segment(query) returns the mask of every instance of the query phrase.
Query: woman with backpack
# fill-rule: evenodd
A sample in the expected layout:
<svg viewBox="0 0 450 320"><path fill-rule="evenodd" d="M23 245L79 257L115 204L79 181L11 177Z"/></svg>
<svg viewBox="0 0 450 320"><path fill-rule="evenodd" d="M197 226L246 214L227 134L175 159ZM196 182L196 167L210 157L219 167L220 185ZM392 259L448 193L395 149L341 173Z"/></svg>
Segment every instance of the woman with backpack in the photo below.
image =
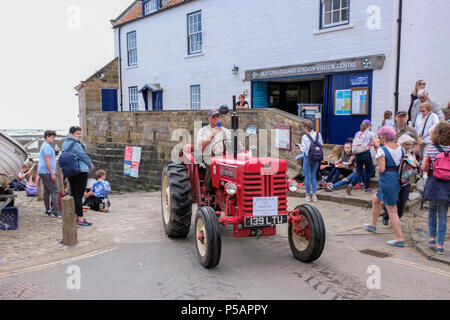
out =
<svg viewBox="0 0 450 320"><path fill-rule="evenodd" d="M444 254L444 249L443 247L446 236L448 207L450 199L450 126L448 122L440 122L433 131L431 137L432 144L428 145L424 155L424 160L422 164L422 171L428 171L428 178L424 190L422 203L429 200L429 215L428 219L429 229L429 245L436 245L436 252L439 254Z"/></svg>
<svg viewBox="0 0 450 320"><path fill-rule="evenodd" d="M305 198L307 202L312 201L317 202L317 196L316 194L317 190L317 181L316 174L320 163L323 159L323 141L320 133L314 131L312 122L307 120L306 125L306 134L302 138L302 151L304 155L303 168L303 173L305 177L306 194L306 198ZM311 193L311 186L312 188L312 196Z"/></svg>
<svg viewBox="0 0 450 320"><path fill-rule="evenodd" d="M404 247L404 242L401 228L401 224L396 205L401 187L398 175L399 167L403 159L405 153L402 147L393 141L396 135L395 129L389 126L384 126L378 132L381 142L383 146L378 149L376 156L378 160L379 182L380 186L378 191L372 198L372 219L370 224L365 223L364 226L368 231L376 232L376 227L377 221L381 213L381 204L384 203L387 209L392 226L396 235L396 239L387 241L389 245L400 247Z"/></svg>
<svg viewBox="0 0 450 320"><path fill-rule="evenodd" d="M83 209L82 200L87 184L88 176L88 172L94 168L94 167L89 157L86 153L84 144L81 140L82 132L80 127L76 126L70 128L67 138L62 147L62 152L69 152L74 156L73 159L78 163L75 163L78 173L75 174L68 177L71 193L74 198L75 205L75 209L77 216L77 225L82 226L91 226L92 223L87 222L83 215ZM65 171L64 165L60 167ZM61 154L60 161L63 156Z"/></svg>
<svg viewBox="0 0 450 320"><path fill-rule="evenodd" d="M365 190L365 192L371 192L373 189L370 188L370 180L372 176L374 166L370 150L371 146L378 147L378 144L375 138L375 134L371 130L372 126L370 120L366 119L361 123L360 127L360 131L357 132L353 140L352 145L352 151L355 156L355 162L357 166L357 172L363 179Z"/></svg>

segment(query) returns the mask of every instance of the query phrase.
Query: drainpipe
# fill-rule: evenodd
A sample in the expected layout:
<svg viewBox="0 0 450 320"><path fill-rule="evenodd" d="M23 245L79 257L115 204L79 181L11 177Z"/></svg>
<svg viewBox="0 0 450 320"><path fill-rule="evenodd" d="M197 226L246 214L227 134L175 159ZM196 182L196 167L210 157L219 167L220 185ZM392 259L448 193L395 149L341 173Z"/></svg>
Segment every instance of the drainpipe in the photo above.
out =
<svg viewBox="0 0 450 320"><path fill-rule="evenodd" d="M399 0L399 14L397 22L398 22L398 33L397 54L397 60L396 81L396 86L394 95L395 97L395 114L398 110L399 108L399 91L400 65L401 49L401 45L402 23L402 14L403 0Z"/></svg>
<svg viewBox="0 0 450 320"><path fill-rule="evenodd" d="M120 106L122 113L123 111L123 95L122 76L122 59L121 40L121 26L119 26L118 37L119 35L119 77L120 95Z"/></svg>

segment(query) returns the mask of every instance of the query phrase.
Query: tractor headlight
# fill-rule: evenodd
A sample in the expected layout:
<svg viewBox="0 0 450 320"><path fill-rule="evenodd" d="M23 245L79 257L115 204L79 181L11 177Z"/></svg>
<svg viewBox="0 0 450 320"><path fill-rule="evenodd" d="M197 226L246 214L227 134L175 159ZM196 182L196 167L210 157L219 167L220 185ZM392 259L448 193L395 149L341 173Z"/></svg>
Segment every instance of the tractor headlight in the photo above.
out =
<svg viewBox="0 0 450 320"><path fill-rule="evenodd" d="M230 195L234 195L237 191L237 187L234 183L230 182L228 182L225 186L225 191Z"/></svg>
<svg viewBox="0 0 450 320"><path fill-rule="evenodd" d="M296 192L298 188L298 184L296 180L291 179L291 180L288 181L288 188L290 192Z"/></svg>

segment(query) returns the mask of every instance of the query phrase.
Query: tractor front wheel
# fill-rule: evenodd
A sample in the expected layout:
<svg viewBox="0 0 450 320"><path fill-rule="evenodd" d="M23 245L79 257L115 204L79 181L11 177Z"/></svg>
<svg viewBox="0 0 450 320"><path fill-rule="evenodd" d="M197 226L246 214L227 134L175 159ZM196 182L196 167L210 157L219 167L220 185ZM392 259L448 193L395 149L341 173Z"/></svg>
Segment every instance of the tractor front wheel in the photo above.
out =
<svg viewBox="0 0 450 320"><path fill-rule="evenodd" d="M192 206L190 178L188 172L188 170L184 164L180 164L168 163L164 168L162 174L162 179L161 183L162 187L161 194L161 202L163 223L166 234L171 238L185 238L188 234L190 229L192 213Z"/></svg>
<svg viewBox="0 0 450 320"><path fill-rule="evenodd" d="M198 207L195 220L195 225L196 247L200 262L206 269L214 268L219 263L221 255L221 236L217 216L213 208L206 206Z"/></svg>
<svg viewBox="0 0 450 320"><path fill-rule="evenodd" d="M296 214L291 215L288 230L289 245L295 258L303 262L311 262L319 258L324 248L325 242L325 227L323 219L319 211L315 207L308 205L301 205L295 208Z"/></svg>

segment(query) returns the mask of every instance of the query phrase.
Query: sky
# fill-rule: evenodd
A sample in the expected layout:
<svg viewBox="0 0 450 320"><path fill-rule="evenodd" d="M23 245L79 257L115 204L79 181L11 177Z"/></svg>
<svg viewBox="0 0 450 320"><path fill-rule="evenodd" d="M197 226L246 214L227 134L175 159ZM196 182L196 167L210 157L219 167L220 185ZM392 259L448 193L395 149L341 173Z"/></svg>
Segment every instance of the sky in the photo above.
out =
<svg viewBox="0 0 450 320"><path fill-rule="evenodd" d="M45 0L41 1L31 0L11 1L0 1L0 129L51 129L60 130L79 124L78 115L78 99L74 87L82 80L86 79L114 58L114 37L110 20L117 18L134 0Z"/></svg>

